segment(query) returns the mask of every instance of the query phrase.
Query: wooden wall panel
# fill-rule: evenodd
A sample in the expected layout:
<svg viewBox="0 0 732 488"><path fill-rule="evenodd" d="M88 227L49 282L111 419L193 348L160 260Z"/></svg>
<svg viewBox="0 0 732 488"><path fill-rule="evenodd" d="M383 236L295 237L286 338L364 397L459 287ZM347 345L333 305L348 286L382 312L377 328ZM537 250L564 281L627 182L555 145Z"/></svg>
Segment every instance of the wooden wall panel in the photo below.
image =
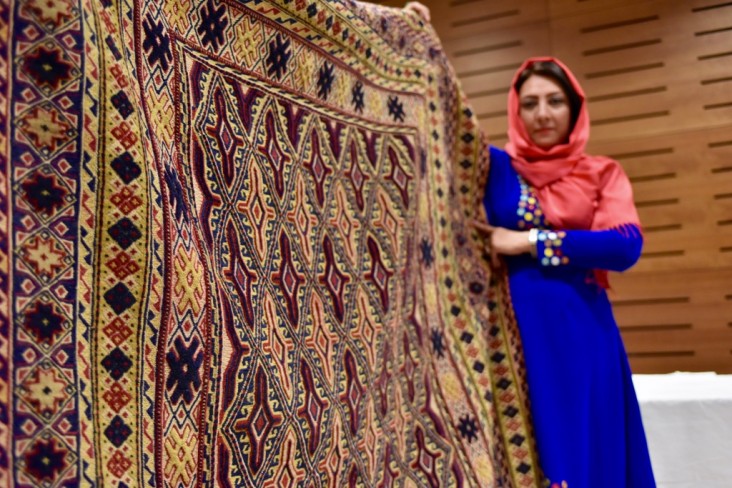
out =
<svg viewBox="0 0 732 488"><path fill-rule="evenodd" d="M732 199L727 196L732 186L732 171L722 171L727 161L732 161L732 145L714 146L730 134L729 126L635 139L629 138L616 140L593 142L592 151L611 156L622 163L634 186L635 198L644 227L646 239L643 258L630 274L671 268L690 269L714 267L732 267L732 253L719 251L732 245L732 225L720 225L732 216L729 203Z"/></svg>
<svg viewBox="0 0 732 488"><path fill-rule="evenodd" d="M700 369L725 370L732 354L732 331L729 314L720 313L720 310L729 310L730 302L727 295L732 278L732 267L720 269L690 270L683 273L673 270L617 276L614 282L617 290L613 293L615 314L620 324L628 352L636 370L641 363L644 372L663 372L682 369L675 361L680 358L687 365L684 369ZM691 366L697 360L699 365Z"/></svg>
<svg viewBox="0 0 732 488"><path fill-rule="evenodd" d="M432 15L432 23L438 31L443 42L448 45L454 40L520 26L537 23L545 23L548 15L548 6L545 1L525 0L438 0L421 2L430 7Z"/></svg>
<svg viewBox="0 0 732 488"><path fill-rule="evenodd" d="M732 118L732 91L722 82L702 84L702 80L718 80L725 77L724 62L707 56L718 52L723 46L732 46L732 30L723 30L722 25L732 26L732 7L694 12L692 6L695 2L656 1L652 2L607 2L618 6L604 8L600 17L597 12L579 13L551 20L557 55L575 69L590 97L590 107L593 123L593 138L598 139L613 138L623 134L648 135L727 124ZM730 57L726 71L729 76Z"/></svg>
<svg viewBox="0 0 732 488"><path fill-rule="evenodd" d="M437 0L424 2L432 11L433 23L491 142L501 147L506 142L506 95L513 72L527 56L556 55L571 67L586 90L593 123L590 152L609 155L622 163L633 183L636 202L644 225L645 244L642 259L629 273L613 274L610 294L635 372L666 372L676 370L713 370L732 373L732 2L717 0L554 0L536 1L470 0Z"/></svg>
<svg viewBox="0 0 732 488"><path fill-rule="evenodd" d="M495 32L493 37L482 34L474 35L445 44L445 49L450 57L456 72L481 124L486 127L489 138L495 142L505 140L506 114L506 96L513 74L520 65L522 60L536 50L536 46L547 45L549 37L549 32L545 25L535 24L522 36L513 29L508 28Z"/></svg>

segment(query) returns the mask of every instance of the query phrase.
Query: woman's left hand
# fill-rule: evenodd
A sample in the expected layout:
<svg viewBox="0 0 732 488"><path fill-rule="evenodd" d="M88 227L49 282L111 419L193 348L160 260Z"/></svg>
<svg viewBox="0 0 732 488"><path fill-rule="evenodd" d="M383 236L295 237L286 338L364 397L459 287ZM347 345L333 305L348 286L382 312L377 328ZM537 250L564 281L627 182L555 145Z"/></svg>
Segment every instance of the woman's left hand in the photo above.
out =
<svg viewBox="0 0 732 488"><path fill-rule="evenodd" d="M430 12L429 8L422 4L416 1L408 2L404 8L409 9L415 12L422 17L425 21L429 23L431 19Z"/></svg>

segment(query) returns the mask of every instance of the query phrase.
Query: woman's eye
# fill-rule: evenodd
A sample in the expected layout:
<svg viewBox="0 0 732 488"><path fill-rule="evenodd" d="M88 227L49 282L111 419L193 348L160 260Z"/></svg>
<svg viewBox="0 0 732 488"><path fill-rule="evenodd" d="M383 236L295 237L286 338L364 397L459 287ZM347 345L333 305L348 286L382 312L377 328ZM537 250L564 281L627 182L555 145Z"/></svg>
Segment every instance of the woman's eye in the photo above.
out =
<svg viewBox="0 0 732 488"><path fill-rule="evenodd" d="M530 110L536 107L537 103L537 102L532 100L530 101L525 101L521 102L521 108L525 110Z"/></svg>
<svg viewBox="0 0 732 488"><path fill-rule="evenodd" d="M556 97L558 98L551 98L549 101L549 103L553 106L558 106L562 105L566 103L565 99Z"/></svg>

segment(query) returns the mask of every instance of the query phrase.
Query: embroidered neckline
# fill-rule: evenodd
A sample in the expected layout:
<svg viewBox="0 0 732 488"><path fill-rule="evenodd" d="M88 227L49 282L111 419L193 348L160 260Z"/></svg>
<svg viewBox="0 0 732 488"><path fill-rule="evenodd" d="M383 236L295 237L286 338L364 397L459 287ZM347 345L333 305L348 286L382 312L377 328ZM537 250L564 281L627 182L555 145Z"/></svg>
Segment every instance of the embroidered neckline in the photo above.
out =
<svg viewBox="0 0 732 488"><path fill-rule="evenodd" d="M518 220L518 228L524 230L528 230L532 228L548 228L544 216L544 215L532 186L527 183L521 175L517 175L519 180L520 190L520 195L517 212Z"/></svg>

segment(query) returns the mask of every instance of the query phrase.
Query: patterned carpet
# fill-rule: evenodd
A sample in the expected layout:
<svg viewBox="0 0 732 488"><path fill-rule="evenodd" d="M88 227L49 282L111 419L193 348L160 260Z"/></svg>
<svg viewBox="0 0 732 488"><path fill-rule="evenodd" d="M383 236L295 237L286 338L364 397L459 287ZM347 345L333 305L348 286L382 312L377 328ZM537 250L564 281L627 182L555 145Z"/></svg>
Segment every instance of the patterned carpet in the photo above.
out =
<svg viewBox="0 0 732 488"><path fill-rule="evenodd" d="M520 349L503 278L491 277L477 236L465 226L479 205L488 160L478 127L432 30L414 13L340 0L129 0L13 0L1 3L0 216L0 485L40 487L239 486L539 486L527 412Z"/></svg>

